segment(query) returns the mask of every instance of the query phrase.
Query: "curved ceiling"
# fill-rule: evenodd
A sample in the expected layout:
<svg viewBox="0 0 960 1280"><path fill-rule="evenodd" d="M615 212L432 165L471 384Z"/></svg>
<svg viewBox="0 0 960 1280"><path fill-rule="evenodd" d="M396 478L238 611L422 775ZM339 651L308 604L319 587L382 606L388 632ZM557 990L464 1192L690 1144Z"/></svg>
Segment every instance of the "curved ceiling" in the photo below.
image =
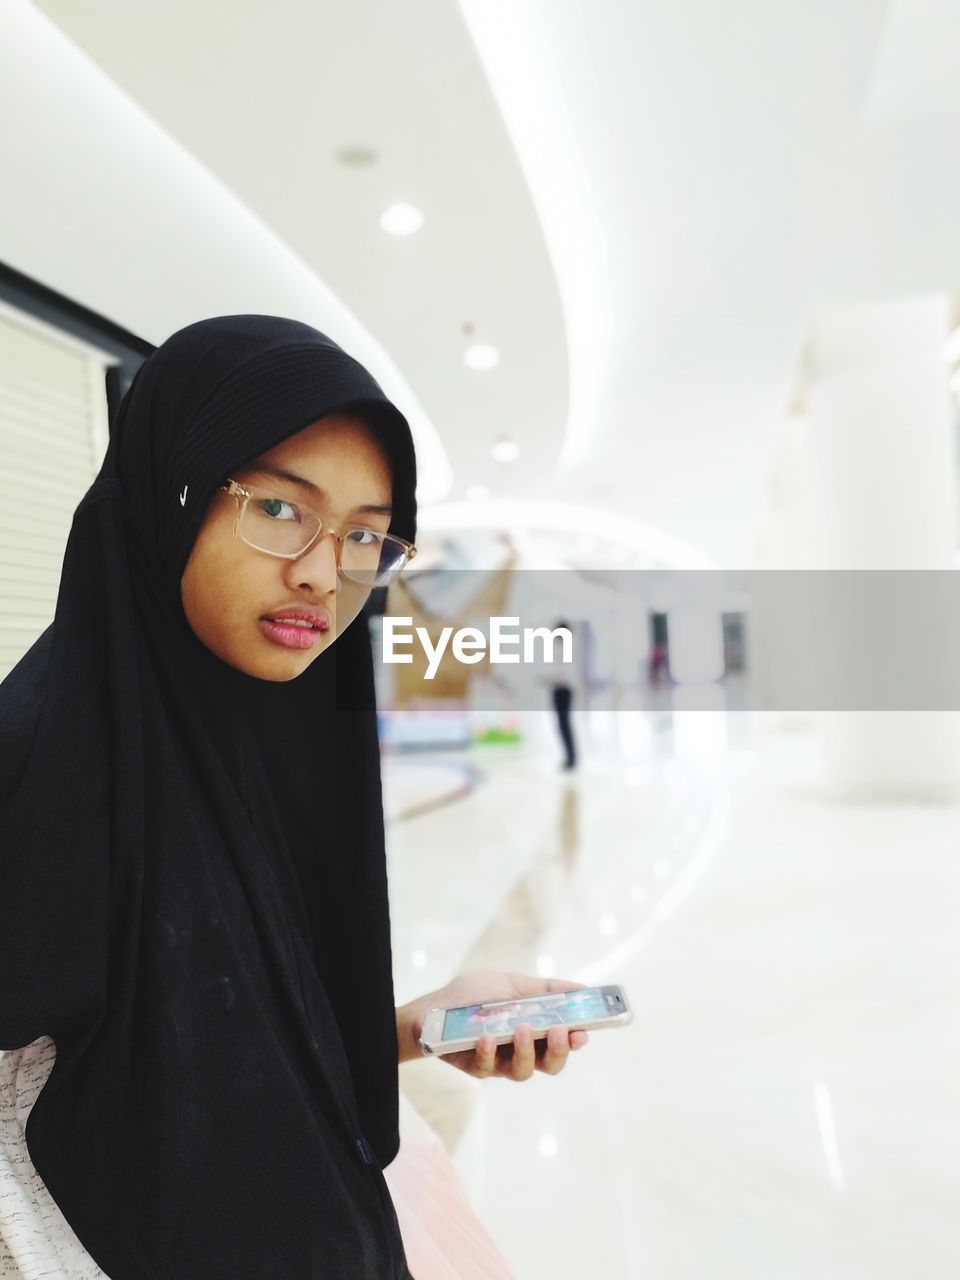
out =
<svg viewBox="0 0 960 1280"><path fill-rule="evenodd" d="M454 500L472 483L488 483L496 496L575 502L632 516L718 564L742 564L765 465L804 333L815 314L838 303L952 289L960 279L960 181L955 164L958 94L942 51L960 44L960 12L944 0L858 0L786 6L747 0L720 7L711 0L461 0L459 10L445 0L359 0L340 6L297 0L259 4L76 6L65 0L42 0L42 7L151 113L275 229L352 306L401 366L448 445L455 473ZM393 199L410 200L428 214L424 230L407 241L390 240L376 227L379 210ZM473 375L461 365L464 320L503 351L503 363L489 375ZM524 451L516 465L495 467L488 447L501 430L517 437ZM348 143L377 149L380 163L365 169L344 169L333 154Z"/></svg>
<svg viewBox="0 0 960 1280"><path fill-rule="evenodd" d="M319 5L313 0L225 4L169 3L77 6L66 0L42 0L38 6L114 81L292 248L343 300L390 353L443 439L454 472L450 497L460 498L469 485L484 484L500 495L524 493L557 465L567 419L567 361L563 320L552 269L522 174L460 14L445 0L420 0L395 6L376 0L353 0L347 5ZM385 235L378 223L382 210L395 201L409 202L426 212L423 230L405 239ZM469 324L474 338L497 346L502 360L490 373L472 372L463 361ZM518 440L522 454L509 466L493 461L490 448L500 433ZM337 153L354 146L375 152L371 165L344 165Z"/></svg>
<svg viewBox="0 0 960 1280"><path fill-rule="evenodd" d="M552 256L569 325L572 398L570 443L557 493L620 494L629 483L637 513L648 523L687 540L719 564L741 564L762 476L802 336L815 314L836 304L948 290L960 282L960 180L954 159L958 129L955 52L960 43L960 7L947 0L860 0L840 5L821 0L790 6L746 0L723 6L708 0L603 0L460 0L524 167Z"/></svg>

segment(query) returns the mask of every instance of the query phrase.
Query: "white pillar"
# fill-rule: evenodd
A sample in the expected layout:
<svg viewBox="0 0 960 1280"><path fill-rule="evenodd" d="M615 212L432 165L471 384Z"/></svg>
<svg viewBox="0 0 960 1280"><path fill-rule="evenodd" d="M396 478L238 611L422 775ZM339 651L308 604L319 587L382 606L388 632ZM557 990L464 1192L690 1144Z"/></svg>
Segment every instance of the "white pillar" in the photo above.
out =
<svg viewBox="0 0 960 1280"><path fill-rule="evenodd" d="M812 466L809 423L805 410L795 403L777 427L768 464L749 567L755 573L750 583L750 598L747 619L747 646L750 687L760 706L768 707L757 724L761 731L813 732L817 726L816 715L807 707L795 704L784 685L784 675L802 654L803 636L797 634L793 619L784 615L782 603L789 570L811 569L814 537L813 498L817 485Z"/></svg>
<svg viewBox="0 0 960 1280"><path fill-rule="evenodd" d="M815 483L812 505L810 567L829 569L878 570L952 570L957 546L957 495L951 407L942 352L952 313L947 297L932 297L837 312L821 320L814 329L806 398L809 460ZM825 792L851 799L938 799L960 797L960 728L956 711L866 711L830 710L819 717L821 738L821 781ZM840 659L852 659L855 639L840 632L830 637ZM959 640L956 635L941 636L945 667Z"/></svg>

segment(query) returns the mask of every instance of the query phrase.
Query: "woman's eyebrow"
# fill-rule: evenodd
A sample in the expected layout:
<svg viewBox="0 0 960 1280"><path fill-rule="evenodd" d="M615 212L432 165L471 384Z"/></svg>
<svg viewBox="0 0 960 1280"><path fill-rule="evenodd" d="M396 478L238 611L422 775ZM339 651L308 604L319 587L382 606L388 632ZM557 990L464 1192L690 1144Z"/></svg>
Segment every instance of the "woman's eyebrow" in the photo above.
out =
<svg viewBox="0 0 960 1280"><path fill-rule="evenodd" d="M325 491L307 479L274 464L259 461L250 464L251 468L261 473L285 480L308 490L313 494L322 499L327 496ZM390 505L365 504L356 506L353 510L371 514L392 515L392 509Z"/></svg>

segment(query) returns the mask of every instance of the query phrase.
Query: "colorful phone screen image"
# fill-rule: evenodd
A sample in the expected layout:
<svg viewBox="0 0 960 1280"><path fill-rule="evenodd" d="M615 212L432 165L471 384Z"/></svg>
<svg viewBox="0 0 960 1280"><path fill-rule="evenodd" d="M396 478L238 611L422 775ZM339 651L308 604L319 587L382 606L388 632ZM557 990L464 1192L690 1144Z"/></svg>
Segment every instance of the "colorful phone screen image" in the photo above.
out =
<svg viewBox="0 0 960 1280"><path fill-rule="evenodd" d="M488 1032L492 1034L505 1034L513 1031L522 1023L529 1023L534 1029L556 1024L577 1024L586 1020L607 1016L610 1012L602 988L588 987L572 991L546 994L532 999L492 1002L447 1010L443 1028L443 1039L447 1040L478 1036Z"/></svg>

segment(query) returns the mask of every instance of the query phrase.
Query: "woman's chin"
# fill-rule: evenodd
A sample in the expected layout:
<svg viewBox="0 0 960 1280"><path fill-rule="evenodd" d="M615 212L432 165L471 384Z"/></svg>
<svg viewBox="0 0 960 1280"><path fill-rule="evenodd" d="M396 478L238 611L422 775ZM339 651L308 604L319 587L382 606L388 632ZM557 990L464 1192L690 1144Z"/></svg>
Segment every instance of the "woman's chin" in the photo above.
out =
<svg viewBox="0 0 960 1280"><path fill-rule="evenodd" d="M308 650L282 650L266 644L253 650L248 647L238 654L217 653L221 660L248 676L268 682L283 683L296 679L308 669L320 654L331 646L336 638L332 630Z"/></svg>
<svg viewBox="0 0 960 1280"><path fill-rule="evenodd" d="M262 679L277 682L284 682L296 679L305 672L334 641L335 637L331 631L328 638L325 634L322 641L307 651L291 654L271 655L270 661L261 663L258 671L252 673Z"/></svg>

